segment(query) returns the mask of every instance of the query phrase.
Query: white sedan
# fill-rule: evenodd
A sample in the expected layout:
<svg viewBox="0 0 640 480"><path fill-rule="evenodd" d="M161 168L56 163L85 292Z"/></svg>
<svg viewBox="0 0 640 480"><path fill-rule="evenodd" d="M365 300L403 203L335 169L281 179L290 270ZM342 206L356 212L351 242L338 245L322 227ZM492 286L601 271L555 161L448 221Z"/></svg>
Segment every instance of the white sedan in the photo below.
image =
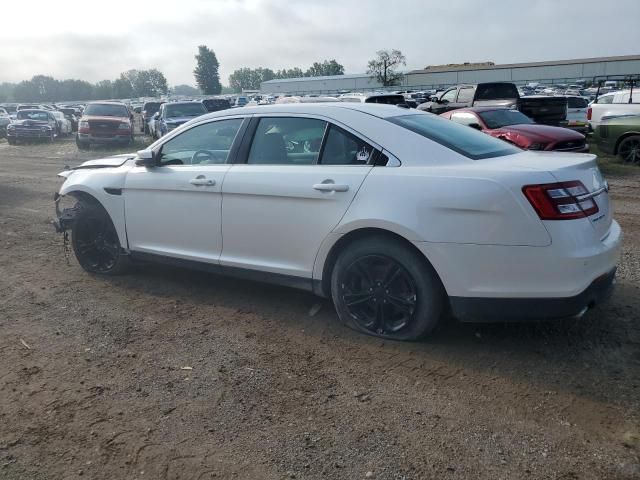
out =
<svg viewBox="0 0 640 480"><path fill-rule="evenodd" d="M136 154L91 161L59 174L66 179L55 199L59 231L72 230L72 247L81 266L90 273L121 274L132 261L158 261L306 289L333 300L340 320L357 330L387 338L408 340L426 336L448 312L461 321L504 321L576 317L606 298L614 282L622 234L610 211L608 188L592 155L525 151L477 131L430 114L389 105L344 103L336 104L294 104L243 108L216 112L194 119ZM63 208L70 196L76 206Z"/></svg>

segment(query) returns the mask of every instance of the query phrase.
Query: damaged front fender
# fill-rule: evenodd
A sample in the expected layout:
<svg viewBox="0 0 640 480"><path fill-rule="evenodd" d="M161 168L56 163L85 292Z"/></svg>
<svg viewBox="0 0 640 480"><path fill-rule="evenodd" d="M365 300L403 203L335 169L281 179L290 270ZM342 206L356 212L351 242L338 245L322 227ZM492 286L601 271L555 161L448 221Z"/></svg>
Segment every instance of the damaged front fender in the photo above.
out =
<svg viewBox="0 0 640 480"><path fill-rule="evenodd" d="M56 218L53 222L53 224L57 233L63 233L72 228L80 208L77 204L71 207L63 207L63 201L66 197L55 192L54 197Z"/></svg>

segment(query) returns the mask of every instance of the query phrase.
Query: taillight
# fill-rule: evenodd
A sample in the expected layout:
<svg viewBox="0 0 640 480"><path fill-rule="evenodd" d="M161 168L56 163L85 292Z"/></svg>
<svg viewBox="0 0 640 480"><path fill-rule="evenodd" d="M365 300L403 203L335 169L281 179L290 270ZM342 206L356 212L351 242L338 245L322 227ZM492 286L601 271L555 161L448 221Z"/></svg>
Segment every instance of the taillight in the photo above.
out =
<svg viewBox="0 0 640 480"><path fill-rule="evenodd" d="M587 120L591 120L592 118L592 107L589 107L587 111Z"/></svg>
<svg viewBox="0 0 640 480"><path fill-rule="evenodd" d="M592 198L582 198L589 193L581 181L571 181L558 183L535 185L530 185L523 187L523 192L539 216L543 220L553 220L576 219L591 216L599 211L598 206Z"/></svg>

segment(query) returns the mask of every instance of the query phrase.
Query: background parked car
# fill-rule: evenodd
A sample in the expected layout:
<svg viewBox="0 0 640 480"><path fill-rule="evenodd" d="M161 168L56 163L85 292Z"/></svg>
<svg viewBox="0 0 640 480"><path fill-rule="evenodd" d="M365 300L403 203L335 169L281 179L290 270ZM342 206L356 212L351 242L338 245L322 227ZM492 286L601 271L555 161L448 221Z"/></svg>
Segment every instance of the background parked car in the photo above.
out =
<svg viewBox="0 0 640 480"><path fill-rule="evenodd" d="M65 136L71 134L73 130L72 127L71 121L65 116L63 112L59 111L54 111L50 113L52 113L56 120L57 126L57 133L56 131L57 136Z"/></svg>
<svg viewBox="0 0 640 480"><path fill-rule="evenodd" d="M89 148L93 144L129 144L133 143L133 116L125 104L118 102L95 102L88 104L80 121L76 141L77 145L81 149Z"/></svg>
<svg viewBox="0 0 640 480"><path fill-rule="evenodd" d="M637 90L632 93L631 90L623 90L600 97L589 106L587 113L588 122L591 130L596 130L602 118L608 116L629 115L640 114L640 92Z"/></svg>
<svg viewBox="0 0 640 480"><path fill-rule="evenodd" d="M567 127L582 132L586 132L588 130L587 111L589 104L587 98L580 96L567 96L567 112L566 117Z"/></svg>
<svg viewBox="0 0 640 480"><path fill-rule="evenodd" d="M146 134L150 133L148 125L149 120L153 117L153 115L159 111L160 107L164 102L156 101L152 101L150 102L146 102L142 107L141 116L142 114L142 122L141 131Z"/></svg>
<svg viewBox="0 0 640 480"><path fill-rule="evenodd" d="M56 136L57 126L57 121L52 112L47 110L27 109L17 111L17 119L7 126L7 139L9 144L15 145L19 139L45 139L52 142Z"/></svg>
<svg viewBox="0 0 640 480"><path fill-rule="evenodd" d="M640 165L640 115L627 115L622 116L603 118L596 129L593 136L593 140L602 151L609 154L618 155L623 162Z"/></svg>
<svg viewBox="0 0 640 480"><path fill-rule="evenodd" d="M154 129L157 138L162 137L179 126L194 118L207 113L205 106L200 102L189 101L191 102L177 102L165 103L161 105Z"/></svg>
<svg viewBox="0 0 640 480"><path fill-rule="evenodd" d="M444 113L440 115L455 122L475 128L495 137L506 141L524 149L531 150L560 151L586 153L589 149L585 136L575 131L565 128L537 124L521 112L512 109L497 107L473 107Z"/></svg>
<svg viewBox="0 0 640 480"><path fill-rule="evenodd" d="M65 117L70 121L72 128L72 132L76 132L78 127L78 123L80 116L77 115L77 110L72 108L64 107L58 109L63 113Z"/></svg>
<svg viewBox="0 0 640 480"><path fill-rule="evenodd" d="M469 85L459 85L448 89L438 95L432 97L431 101L418 106L418 109L439 114L455 109L469 107L492 106L515 107L529 117L540 123L551 125L559 125L566 120L567 100L562 97L539 95L521 97L515 84L508 82L489 82Z"/></svg>
<svg viewBox="0 0 640 480"><path fill-rule="evenodd" d="M0 136L5 136L6 134L6 127L11 123L11 119L8 112L4 108L0 107Z"/></svg>

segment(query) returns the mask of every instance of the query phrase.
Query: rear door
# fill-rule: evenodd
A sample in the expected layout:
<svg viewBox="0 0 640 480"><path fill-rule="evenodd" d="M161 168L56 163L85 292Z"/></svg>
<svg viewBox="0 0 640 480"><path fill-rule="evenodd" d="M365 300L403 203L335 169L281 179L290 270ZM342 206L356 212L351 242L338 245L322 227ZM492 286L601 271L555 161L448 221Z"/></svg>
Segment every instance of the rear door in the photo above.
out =
<svg viewBox="0 0 640 480"><path fill-rule="evenodd" d="M263 271L297 277L311 278L315 257L322 242L342 218L372 166L376 149L356 135L319 117L291 115L284 116L259 116L254 119L241 149L244 163L234 164L225 177L223 189L222 225L224 244L220 263L224 266Z"/></svg>

